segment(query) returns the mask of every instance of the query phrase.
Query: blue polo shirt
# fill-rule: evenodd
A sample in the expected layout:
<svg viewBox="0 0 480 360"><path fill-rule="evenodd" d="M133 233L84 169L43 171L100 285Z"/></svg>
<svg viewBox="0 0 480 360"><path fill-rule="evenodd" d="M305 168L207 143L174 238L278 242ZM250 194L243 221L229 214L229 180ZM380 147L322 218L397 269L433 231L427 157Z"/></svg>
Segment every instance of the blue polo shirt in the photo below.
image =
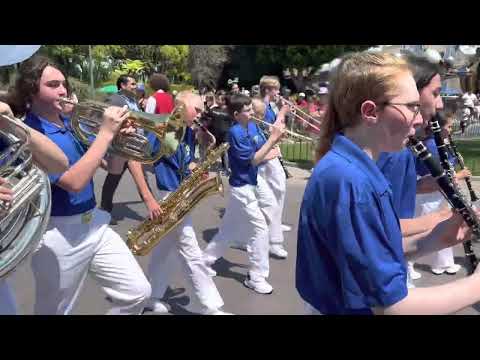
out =
<svg viewBox="0 0 480 360"><path fill-rule="evenodd" d="M62 177L64 173L57 174L49 174L50 184L51 182L52 203L51 216L70 216L80 214L95 208L96 204L94 192L94 186L93 179L89 182L83 190L77 193L67 191L57 185L58 181ZM73 166L85 153L86 151L80 142L74 137L69 118L63 117L62 118L65 127L61 128L42 118L32 113L28 113L25 120L26 124L45 135L57 145L60 147L67 157L69 162L69 167Z"/></svg>
<svg viewBox="0 0 480 360"><path fill-rule="evenodd" d="M255 146L255 151L258 151L266 142L267 141L265 135L261 129L256 122L252 121L251 120L248 124L248 130L249 134L258 134L258 136L254 136L252 139Z"/></svg>
<svg viewBox="0 0 480 360"><path fill-rule="evenodd" d="M438 151L435 141L433 137L427 137L423 142L424 144L427 148L434 158L440 161L440 157ZM427 168L422 161L417 161L416 166L417 175L421 176L425 176L430 174L430 172ZM452 166L456 166L457 162L457 160L449 151L448 154L448 158Z"/></svg>
<svg viewBox="0 0 480 360"><path fill-rule="evenodd" d="M154 165L157 186L159 190L170 191L175 191L178 187L183 179L189 176L191 172L188 167L193 159L195 151L195 136L191 128L187 127L184 138L178 147L176 152L172 155L168 157L163 157L158 161ZM153 151L155 153L159 150L160 142L156 137L152 142L153 136L151 133L147 136L151 142Z"/></svg>
<svg viewBox="0 0 480 360"><path fill-rule="evenodd" d="M416 157L407 147L401 151L390 153L381 153L377 162L378 167L389 182L392 189L394 206L397 214L400 219L414 218L415 214L416 184L417 184L416 165Z"/></svg>
<svg viewBox="0 0 480 360"><path fill-rule="evenodd" d="M264 117L264 121L265 121L272 124L276 121L276 114L272 107L270 103L268 103L267 105L266 103L266 108Z"/></svg>
<svg viewBox="0 0 480 360"><path fill-rule="evenodd" d="M257 179L258 167L251 164L259 145L264 139L262 135L258 132L258 128L251 121L246 128L237 122L229 129L228 136L230 147L228 151L229 162L231 170L231 174L229 178L229 183L231 186L238 187L243 186L248 184L257 186Z"/></svg>
<svg viewBox="0 0 480 360"><path fill-rule="evenodd" d="M389 184L376 165L360 148L343 135L336 134L331 150L318 162L306 187L301 206L298 233L296 271L296 288L303 299L323 314L372 314L371 307L387 307L396 303L407 296L406 269L399 222L393 206L391 190Z"/></svg>
<svg viewBox="0 0 480 360"><path fill-rule="evenodd" d="M6 141L4 141L4 139L0 137L0 153L6 150L8 146L6 145L8 145ZM4 159L6 160L0 160L0 166L1 166L6 163L7 160L8 162L9 156L8 156Z"/></svg>

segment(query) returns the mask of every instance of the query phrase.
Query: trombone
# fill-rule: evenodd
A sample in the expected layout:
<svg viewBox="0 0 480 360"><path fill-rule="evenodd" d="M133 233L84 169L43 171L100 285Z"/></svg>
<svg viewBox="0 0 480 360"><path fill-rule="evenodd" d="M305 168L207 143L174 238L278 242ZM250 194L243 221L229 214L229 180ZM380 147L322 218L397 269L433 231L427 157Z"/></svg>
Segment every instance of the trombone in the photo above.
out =
<svg viewBox="0 0 480 360"><path fill-rule="evenodd" d="M305 123L306 123L315 130L320 131L319 127L318 127L314 125L303 117L298 114L299 113L308 118L319 125L321 125L321 121L320 121L311 115L302 110L295 104L281 96L279 96L279 98L282 102L282 103L286 104L292 108L293 108L293 111L290 111L292 114Z"/></svg>
<svg viewBox="0 0 480 360"><path fill-rule="evenodd" d="M302 135L286 129L284 129L285 133L291 137L298 140L303 141L311 142L315 142L315 140L307 136ZM251 118L260 124L261 124L265 127L276 127L276 126L258 118L258 117L252 115Z"/></svg>
<svg viewBox="0 0 480 360"><path fill-rule="evenodd" d="M114 139L109 150L110 153L118 155L129 160L134 160L146 164L154 163L164 156L170 156L176 151L185 134L186 126L185 122L186 112L185 104L177 101L177 105L170 115L157 115L135 111L129 111L129 115L128 119L132 121L134 127L141 131L130 134L123 134L119 133ZM61 103L73 104L73 111L71 117L71 124L74 134L84 145L90 146L98 133L103 121L103 113L110 105L98 102L92 101L77 103L67 98L59 98ZM158 151L154 152L148 136L147 135L153 134L159 141L160 145Z"/></svg>

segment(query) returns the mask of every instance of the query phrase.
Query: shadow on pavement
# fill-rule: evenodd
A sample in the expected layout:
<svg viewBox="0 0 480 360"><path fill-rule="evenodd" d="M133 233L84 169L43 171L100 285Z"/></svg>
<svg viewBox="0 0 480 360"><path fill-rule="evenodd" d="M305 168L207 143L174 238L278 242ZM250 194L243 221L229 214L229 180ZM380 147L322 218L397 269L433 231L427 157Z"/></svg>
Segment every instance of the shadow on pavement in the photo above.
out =
<svg viewBox="0 0 480 360"><path fill-rule="evenodd" d="M114 203L114 205L112 213L113 217L117 220L122 220L126 218L139 221L143 221L144 217L140 216L137 212L131 209L128 205L133 204L143 204L143 201L131 201L129 202L124 202Z"/></svg>

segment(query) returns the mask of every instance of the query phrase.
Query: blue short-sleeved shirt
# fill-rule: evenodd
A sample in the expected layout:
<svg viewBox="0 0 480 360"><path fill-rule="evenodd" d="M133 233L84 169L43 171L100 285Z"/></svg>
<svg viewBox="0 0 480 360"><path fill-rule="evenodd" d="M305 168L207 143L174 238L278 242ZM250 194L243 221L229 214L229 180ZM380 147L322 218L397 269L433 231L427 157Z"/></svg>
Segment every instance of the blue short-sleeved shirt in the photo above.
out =
<svg viewBox="0 0 480 360"><path fill-rule="evenodd" d="M255 152L259 150L266 142L267 141L264 133L255 121L250 121L248 124L248 128L249 134L258 134L258 137L256 136L253 137L253 141L255 146Z"/></svg>
<svg viewBox="0 0 480 360"><path fill-rule="evenodd" d="M194 157L195 149L195 136L191 128L187 127L183 141L182 141L174 154L168 157L163 157L158 161L154 165L157 186L159 190L170 191L175 191L178 187L183 179L189 176L191 172L188 167ZM159 151L160 141L151 134L146 135L153 145L152 148L154 152Z"/></svg>
<svg viewBox="0 0 480 360"><path fill-rule="evenodd" d="M371 307L388 307L403 299L408 293L406 282L406 270L400 226L393 204L390 186L374 162L356 145L343 135L338 134L334 139L331 150L318 162L306 187L301 207L298 232L296 272L296 287L301 297L323 314L372 314Z"/></svg>
<svg viewBox="0 0 480 360"><path fill-rule="evenodd" d="M62 177L64 173L57 174L49 174L49 178L51 183L52 201L51 216L70 216L80 214L92 209L96 206L93 178L79 193L69 192L57 185L58 181ZM45 135L57 145L64 152L68 159L70 168L85 154L85 149L79 141L75 137L68 118L62 117L64 124L63 129L32 113L28 113L25 120L26 124Z"/></svg>
<svg viewBox="0 0 480 360"><path fill-rule="evenodd" d="M228 136L230 147L228 151L229 162L231 170L231 174L229 180L229 185L236 187L242 186L248 184L257 186L257 179L258 167L251 164L259 145L264 140L263 136L258 132L258 128L251 121L246 128L237 122L229 129Z"/></svg>
<svg viewBox="0 0 480 360"><path fill-rule="evenodd" d="M266 108L264 117L264 121L265 121L272 124L276 121L276 114L272 107L270 103L268 103L267 105L266 103Z"/></svg>
<svg viewBox="0 0 480 360"><path fill-rule="evenodd" d="M0 136L0 154L3 150L4 152L7 148L7 142L5 142ZM7 161L9 157L7 156L4 161L0 160L0 166L2 166L3 165L5 161Z"/></svg>
<svg viewBox="0 0 480 360"><path fill-rule="evenodd" d="M416 156L407 148L399 152L387 153L381 153L377 162L378 167L389 182L392 188L394 206L397 214L400 219L414 218L415 214L416 184L417 184L416 165Z"/></svg>
<svg viewBox="0 0 480 360"><path fill-rule="evenodd" d="M440 157L438 151L435 141L433 137L427 137L423 142L424 144L432 155L435 158L439 161L440 161ZM428 175L431 173L430 172L423 163L422 161L417 161L416 166L417 175L422 176ZM448 150L448 158L450 162L451 165L454 166L457 164L457 160Z"/></svg>

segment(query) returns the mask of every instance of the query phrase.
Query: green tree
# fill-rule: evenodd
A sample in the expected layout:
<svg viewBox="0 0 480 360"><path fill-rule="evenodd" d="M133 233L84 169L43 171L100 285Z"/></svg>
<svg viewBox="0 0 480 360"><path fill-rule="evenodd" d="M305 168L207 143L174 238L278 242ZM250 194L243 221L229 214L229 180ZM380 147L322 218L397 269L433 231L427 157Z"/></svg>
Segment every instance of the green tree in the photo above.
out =
<svg viewBox="0 0 480 360"><path fill-rule="evenodd" d="M286 45L284 46L259 46L257 50L257 59L259 63L268 64L268 63L280 65L283 69L283 76L287 79L291 79L298 91L303 91L306 87L310 86L315 79L315 74L323 64L329 62L338 57L348 52L365 50L372 45L319 45L315 46L297 45Z"/></svg>
<svg viewBox="0 0 480 360"><path fill-rule="evenodd" d="M233 49L233 46L217 45L191 45L188 60L188 67L192 77L193 84L198 88L206 86L212 87L216 87L218 80L219 80L225 65L230 59L231 50Z"/></svg>
<svg viewBox="0 0 480 360"><path fill-rule="evenodd" d="M187 65L188 56L190 47L187 45L125 45L125 57L132 59L141 59L145 65L144 74L146 78L155 72L162 72L174 81L178 80L185 81L190 78Z"/></svg>

